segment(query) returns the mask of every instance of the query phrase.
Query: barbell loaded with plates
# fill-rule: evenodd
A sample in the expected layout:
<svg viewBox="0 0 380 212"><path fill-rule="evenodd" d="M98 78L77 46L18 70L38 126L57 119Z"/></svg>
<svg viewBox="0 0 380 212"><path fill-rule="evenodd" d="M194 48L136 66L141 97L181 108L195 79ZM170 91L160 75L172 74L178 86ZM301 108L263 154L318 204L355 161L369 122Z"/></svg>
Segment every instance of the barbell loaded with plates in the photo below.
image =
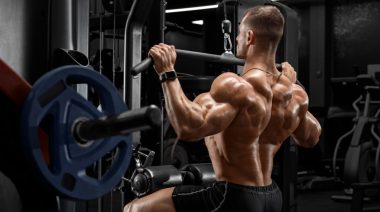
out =
<svg viewBox="0 0 380 212"><path fill-rule="evenodd" d="M121 180L128 168L132 155L132 141L129 133L156 127L161 125L161 112L159 108L153 105L134 110L128 110L119 92L107 78L92 69L74 65L58 67L49 72L36 81L24 102L21 115L21 140L23 148L37 173L62 196L82 200L88 200L98 198L111 191ZM112 163L100 174L93 170L96 162L111 154ZM87 90L92 92L92 99L83 97L81 93L77 92L77 85L87 85ZM41 151L41 146L48 146L48 152Z"/></svg>

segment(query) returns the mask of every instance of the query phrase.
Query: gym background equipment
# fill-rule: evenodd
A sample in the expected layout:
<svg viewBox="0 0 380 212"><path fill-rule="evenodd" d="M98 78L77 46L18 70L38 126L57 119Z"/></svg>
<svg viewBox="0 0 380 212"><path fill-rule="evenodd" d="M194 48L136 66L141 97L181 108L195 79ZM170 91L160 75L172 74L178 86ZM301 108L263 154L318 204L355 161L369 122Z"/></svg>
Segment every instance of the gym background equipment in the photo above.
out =
<svg viewBox="0 0 380 212"><path fill-rule="evenodd" d="M1 69L17 73L22 77L6 82L1 74L0 79L1 136L0 141L0 171L4 176L2 181L16 203L13 211L21 210L17 205L36 211L88 211L120 211L125 202L134 197L128 181L137 163L132 159L129 171L118 186L100 198L88 201L76 200L57 201L57 194L52 187L40 183L37 177L32 175L26 163L20 142L21 132L19 128L21 105L32 85L45 74L57 67L70 64L88 68L93 68L111 81L130 109L153 104L163 107L162 95L157 93L160 87L157 77L151 69L134 77L127 71L146 57L149 47L159 42L172 43L180 49L219 55L229 52L233 53L238 23L245 9L256 4L263 4L269 2L264 0L228 0L222 1L204 0L184 1L180 0L152 1L116 0L71 0L43 1L2 0L0 4L0 47ZM332 163L334 149L339 137L354 127L352 120L356 115L351 103L361 94L363 87L349 80L337 82L335 78L352 77L379 69L379 34L378 25L380 2L368 0L362 1L346 0L342 1L306 0L280 0L276 2L285 5L294 11L297 30L289 27L289 44L299 47L281 49L286 54L294 54L292 65L298 68L298 78L309 94L311 111L317 116L325 130L317 147L310 150L296 148L290 141L276 160L280 162L273 171L278 181L283 183L285 203L284 210L294 211L306 208L311 212L315 209L327 211L329 207L345 207L344 212L349 210L350 204L336 203L330 199L330 195L338 195L343 185L341 181L334 181ZM168 162L177 166L189 163L209 161L203 144L187 144L180 142L175 146L174 135L162 111L163 122L162 127L132 134L133 144L141 143L143 147L133 149L142 154L150 155L145 167L149 164L158 167ZM239 74L239 66L182 58L178 58L177 70L183 72L180 77L190 97L207 89L214 76L229 69ZM339 152L337 174L343 179L346 152L350 142L342 142ZM96 103L94 89L78 84L75 89L79 94ZM211 9L175 13L168 10L213 4ZM99 173L108 165L106 160L93 165ZM324 195L330 189L336 189L317 202L313 195ZM13 90L16 81L21 83L21 90ZM376 182L372 182L364 188L376 188ZM364 209L358 203L353 211ZM323 208L312 207L323 201ZM228 36L232 42L232 46L228 46ZM278 63L285 59L278 55ZM359 194L363 189L355 185ZM371 131L367 126L362 131ZM365 191L363 201L367 203ZM231 30L226 20L231 22ZM35 195L38 190L42 195Z"/></svg>
<svg viewBox="0 0 380 212"><path fill-rule="evenodd" d="M343 196L335 195L331 198L337 201L351 200L351 211L357 211L380 210L379 205L364 206L364 203L375 202L378 200L379 191L380 151L380 139L378 129L379 103L378 98L380 70L368 71L368 74L361 74L354 78L332 78L336 82L345 82L356 83L363 93L353 102L353 107L356 112L355 118L353 120L353 128L339 138L334 150L333 165L333 172L337 181L341 181L346 189L347 194ZM339 150L346 139L350 142L346 150L343 164L337 164ZM343 173L338 176L337 167L342 167Z"/></svg>

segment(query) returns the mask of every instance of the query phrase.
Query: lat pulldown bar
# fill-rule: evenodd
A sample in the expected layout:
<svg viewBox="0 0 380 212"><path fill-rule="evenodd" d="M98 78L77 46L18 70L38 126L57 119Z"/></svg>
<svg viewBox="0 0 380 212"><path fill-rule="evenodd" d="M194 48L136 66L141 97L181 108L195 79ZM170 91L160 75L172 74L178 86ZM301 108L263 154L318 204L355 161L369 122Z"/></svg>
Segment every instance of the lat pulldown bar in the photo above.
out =
<svg viewBox="0 0 380 212"><path fill-rule="evenodd" d="M243 66L245 62L244 60L235 57L231 55L232 56L226 55L218 55L199 52L191 51L186 50L176 49L176 52L179 57L187 58L190 59L206 61L220 63L236 65L240 65ZM152 65L153 65L153 60L150 56L135 66L130 70L132 75L135 76L145 70Z"/></svg>
<svg viewBox="0 0 380 212"><path fill-rule="evenodd" d="M234 65L238 65L242 66L245 64L245 60L237 58L232 55L218 55L205 53L186 50L178 49L176 49L176 52L179 57L197 60L219 63ZM130 70L132 75L135 76L145 70L152 65L153 65L153 60L150 56L139 63ZM282 65L280 64L276 64L276 68L281 71L282 67Z"/></svg>
<svg viewBox="0 0 380 212"><path fill-rule="evenodd" d="M206 61L211 62L221 63L233 65L238 65L242 66L245 64L245 60L237 58L232 55L218 55L199 52L184 50L180 49L176 49L177 56L190 59ZM135 76L144 71L153 64L153 59L150 57L148 57L142 61L130 69L131 75ZM277 64L276 62L276 68L280 71L282 71L282 64ZM296 84L297 84L304 88L305 87L301 84L297 78Z"/></svg>

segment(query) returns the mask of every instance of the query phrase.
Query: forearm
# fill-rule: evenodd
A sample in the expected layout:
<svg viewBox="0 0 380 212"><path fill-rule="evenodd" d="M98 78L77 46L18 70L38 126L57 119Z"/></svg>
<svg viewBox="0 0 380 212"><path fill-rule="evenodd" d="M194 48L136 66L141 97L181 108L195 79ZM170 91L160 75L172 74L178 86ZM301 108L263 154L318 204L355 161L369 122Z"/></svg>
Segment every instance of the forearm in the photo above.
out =
<svg viewBox="0 0 380 212"><path fill-rule="evenodd" d="M195 132L204 124L205 120L203 115L204 113L202 108L200 105L189 100L184 93L178 80L178 79L173 80L162 83L162 88L164 93L165 101L165 106L167 113L169 119L171 124L175 130L179 138L187 140L191 139L195 139Z"/></svg>
<svg viewBox="0 0 380 212"><path fill-rule="evenodd" d="M292 136L297 144L303 147L309 148L313 147L319 142L319 138L321 133L321 128L320 124L316 118L308 111L307 111L305 116L301 121L297 129L293 132Z"/></svg>

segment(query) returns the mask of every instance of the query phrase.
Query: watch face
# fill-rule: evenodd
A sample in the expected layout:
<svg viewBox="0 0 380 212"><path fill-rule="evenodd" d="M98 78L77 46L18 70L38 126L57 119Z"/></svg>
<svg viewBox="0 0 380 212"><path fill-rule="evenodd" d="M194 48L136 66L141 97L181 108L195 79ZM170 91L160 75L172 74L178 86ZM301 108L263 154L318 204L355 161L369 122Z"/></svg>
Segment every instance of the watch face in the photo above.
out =
<svg viewBox="0 0 380 212"><path fill-rule="evenodd" d="M167 72L164 72L160 77L161 82L164 82L168 80L176 79L177 77L177 75L175 71L171 71Z"/></svg>

